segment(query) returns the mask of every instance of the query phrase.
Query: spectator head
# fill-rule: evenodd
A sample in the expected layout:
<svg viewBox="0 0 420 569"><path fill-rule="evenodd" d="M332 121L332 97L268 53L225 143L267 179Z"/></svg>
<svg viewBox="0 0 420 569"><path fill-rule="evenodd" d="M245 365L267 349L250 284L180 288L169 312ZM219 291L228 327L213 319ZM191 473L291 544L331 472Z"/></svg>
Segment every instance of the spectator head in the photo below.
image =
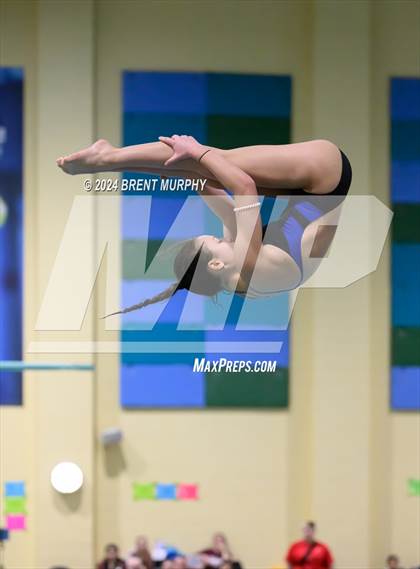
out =
<svg viewBox="0 0 420 569"><path fill-rule="evenodd" d="M135 547L137 551L139 551L148 550L149 548L148 541L146 537L142 535L141 535L137 537L135 541Z"/></svg>
<svg viewBox="0 0 420 569"><path fill-rule="evenodd" d="M119 551L117 545L110 543L112 544L108 544L105 548L106 559L109 560L116 560L118 557Z"/></svg>
<svg viewBox="0 0 420 569"><path fill-rule="evenodd" d="M173 562L172 560L168 559L167 559L163 561L161 565L161 569L174 569Z"/></svg>
<svg viewBox="0 0 420 569"><path fill-rule="evenodd" d="M311 521L307 521L304 526L303 531L303 536L305 541L312 542L314 539L316 530L316 526L315 522Z"/></svg>
<svg viewBox="0 0 420 569"><path fill-rule="evenodd" d="M172 561L172 565L171 569L187 569L187 567L188 567L186 558L184 556L178 555Z"/></svg>
<svg viewBox="0 0 420 569"><path fill-rule="evenodd" d="M224 561L220 567L218 568L221 569L233 569L233 565L231 561Z"/></svg>
<svg viewBox="0 0 420 569"><path fill-rule="evenodd" d="M227 539L224 533L220 532L216 532L213 536L212 542L212 546L214 550L222 552L224 552L228 547Z"/></svg>
<svg viewBox="0 0 420 569"><path fill-rule="evenodd" d="M398 569L399 567L399 559L397 555L392 554L388 556L386 560L387 568L390 569Z"/></svg>

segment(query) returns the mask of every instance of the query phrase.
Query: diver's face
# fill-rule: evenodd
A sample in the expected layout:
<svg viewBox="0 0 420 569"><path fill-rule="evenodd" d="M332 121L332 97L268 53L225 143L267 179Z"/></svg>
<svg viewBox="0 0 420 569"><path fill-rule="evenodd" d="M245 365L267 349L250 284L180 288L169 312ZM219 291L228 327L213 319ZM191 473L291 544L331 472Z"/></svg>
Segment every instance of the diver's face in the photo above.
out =
<svg viewBox="0 0 420 569"><path fill-rule="evenodd" d="M210 235L203 235L196 239L198 247L204 246L205 250L211 253L212 259L216 262L220 262L220 264L215 267L216 269L231 268L234 264L233 243L225 241L224 239L215 237Z"/></svg>

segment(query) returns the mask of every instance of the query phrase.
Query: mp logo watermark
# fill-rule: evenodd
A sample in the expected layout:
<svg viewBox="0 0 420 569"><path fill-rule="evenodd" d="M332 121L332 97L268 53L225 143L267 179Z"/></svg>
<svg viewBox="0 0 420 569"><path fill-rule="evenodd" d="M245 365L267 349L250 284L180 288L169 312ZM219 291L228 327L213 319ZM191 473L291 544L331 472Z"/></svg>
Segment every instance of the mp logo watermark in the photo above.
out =
<svg viewBox="0 0 420 569"><path fill-rule="evenodd" d="M229 296L219 308L217 323L207 323L190 317L194 307L194 293L188 293L175 328L176 332L169 340L150 333L159 327L159 319L170 300L154 305L147 318L141 319L141 331L149 332L150 340L144 337L139 341L92 341L78 338L75 331L83 331L83 325L101 265L106 259L106 293L97 318L120 309L122 255L121 250L121 197L117 195L82 195L74 199L43 297L36 321L37 340L29 342L28 351L34 353L195 353L204 351L202 341L196 341L191 333L212 330L212 340L205 343L205 353L279 353L282 344L275 332L286 331L300 288L346 288L376 270L390 226L393 214L390 209L373 196L348 196L339 206L330 196L311 196L312 203L316 208L318 199L322 200L323 216L314 231L314 223L305 229L301 243L304 277L300 285L290 291L273 295L270 322L265 326L260 320L254 329L261 336L248 341L241 332L252 330L252 313L258 310L259 299L245 298L234 328L238 333L237 338L230 332L228 342L223 332L230 311L234 295ZM152 197L146 196L139 197L124 196L124 207L132 207L137 213L139 227L144 228L145 239L137 241L138 265L136 269L139 301L146 296L141 285L143 280L150 282L150 275L158 273L162 265L162 255L170 258L173 245L191 224L197 213L197 201L200 197L192 196L187 198L171 226L156 255L146 267L148 229L151 217ZM334 236L326 252L319 259L313 252L317 237L322 228ZM105 331L125 330L124 319L118 316L104 320ZM42 340L42 332L71 331L72 340ZM285 199L279 197L272 211L271 219L278 218L278 211L284 209ZM174 282L174 277L168 268L167 283ZM332 207L324 207L330 198ZM261 289L261 272L257 280ZM257 260L255 274L259 271ZM272 318L278 313L278 321Z"/></svg>

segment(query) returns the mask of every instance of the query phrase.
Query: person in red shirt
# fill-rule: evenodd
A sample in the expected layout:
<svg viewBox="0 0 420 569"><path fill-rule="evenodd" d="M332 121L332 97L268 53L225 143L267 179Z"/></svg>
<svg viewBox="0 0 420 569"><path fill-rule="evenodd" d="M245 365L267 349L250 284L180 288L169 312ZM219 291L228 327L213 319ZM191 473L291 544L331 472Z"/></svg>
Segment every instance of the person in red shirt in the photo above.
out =
<svg viewBox="0 0 420 569"><path fill-rule="evenodd" d="M327 546L315 540L316 523L308 520L303 529L303 540L297 542L292 545L289 550L286 558L288 565L288 569L332 569L333 565L333 558Z"/></svg>

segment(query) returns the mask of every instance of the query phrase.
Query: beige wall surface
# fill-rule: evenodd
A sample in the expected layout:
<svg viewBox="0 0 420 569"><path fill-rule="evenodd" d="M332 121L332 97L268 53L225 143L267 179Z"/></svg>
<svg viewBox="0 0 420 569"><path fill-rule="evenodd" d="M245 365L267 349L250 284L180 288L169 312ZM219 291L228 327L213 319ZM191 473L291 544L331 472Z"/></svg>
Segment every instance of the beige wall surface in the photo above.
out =
<svg viewBox="0 0 420 569"><path fill-rule="evenodd" d="M400 553L404 567L419 563L420 509L418 499L406 495L406 479L419 476L420 415L391 413L388 406L389 328L389 262L386 248L376 273L343 290L307 290L299 292L292 331L291 405L288 411L123 411L118 400L118 355L44 354L37 359L95 362L96 373L25 374L25 406L0 409L1 480L26 479L28 488L28 531L13 535L4 552L7 569L44 569L63 562L73 569L90 569L107 541L117 541L125 553L138 533L173 542L189 552L206 545L213 530L225 530L245 567L256 569L282 565L287 544L298 536L304 518L317 519L321 538L331 545L338 567L353 569L380 568L390 550ZM79 178L66 177L54 167L54 158L103 136L119 145L121 138L120 72L125 69L197 70L291 74L293 78L293 140L330 136L350 155L354 171L353 194L374 194L387 204L389 193L388 77L395 75L419 76L420 2L396 0L243 1L217 0L186 1L78 0L38 1L0 0L0 64L25 67L25 340L63 339L108 340L118 338L96 321L105 301L105 271L102 267L95 293L81 333L33 332L36 318L74 196L82 194ZM133 481L164 480L199 482L202 498L196 503L134 503L130 495ZM62 500L50 489L49 472L57 460L78 461L87 477L84 490L76 500ZM97 443L100 431L109 426L122 428L125 437L120 450L105 450ZM109 228L101 227L102 204L98 201L96 216L98 241ZM118 236L118 222L112 229Z"/></svg>

